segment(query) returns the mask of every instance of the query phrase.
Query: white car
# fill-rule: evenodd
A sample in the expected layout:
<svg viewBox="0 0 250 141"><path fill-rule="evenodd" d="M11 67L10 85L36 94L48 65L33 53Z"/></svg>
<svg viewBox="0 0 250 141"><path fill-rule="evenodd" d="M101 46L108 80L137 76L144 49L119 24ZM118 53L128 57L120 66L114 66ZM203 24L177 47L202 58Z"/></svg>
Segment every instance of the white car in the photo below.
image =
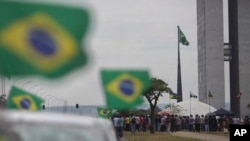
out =
<svg viewBox="0 0 250 141"><path fill-rule="evenodd" d="M82 116L78 115L72 115L61 113L42 112L22 111L11 111L5 110L0 112L0 141L117 141L116 134L112 122L109 120L99 118Z"/></svg>

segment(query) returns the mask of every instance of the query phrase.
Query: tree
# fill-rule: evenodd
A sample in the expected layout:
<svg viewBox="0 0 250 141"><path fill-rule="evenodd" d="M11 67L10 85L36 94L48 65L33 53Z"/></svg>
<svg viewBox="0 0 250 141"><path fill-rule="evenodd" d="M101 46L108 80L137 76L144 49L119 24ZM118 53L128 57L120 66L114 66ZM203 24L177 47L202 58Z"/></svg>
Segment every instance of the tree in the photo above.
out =
<svg viewBox="0 0 250 141"><path fill-rule="evenodd" d="M167 110L171 112L169 113L178 114L182 114L180 113L184 111L184 110L182 106L173 104L168 104L164 107L167 109L169 109Z"/></svg>
<svg viewBox="0 0 250 141"><path fill-rule="evenodd" d="M144 93L144 95L149 103L150 104L150 108L151 126L150 133L153 134L155 133L154 125L155 123L154 124L155 114L155 109L160 96L164 96L162 95L165 91L167 93L171 91L171 89L169 88L167 83L160 79L155 78L151 78L151 83L152 83L150 88Z"/></svg>

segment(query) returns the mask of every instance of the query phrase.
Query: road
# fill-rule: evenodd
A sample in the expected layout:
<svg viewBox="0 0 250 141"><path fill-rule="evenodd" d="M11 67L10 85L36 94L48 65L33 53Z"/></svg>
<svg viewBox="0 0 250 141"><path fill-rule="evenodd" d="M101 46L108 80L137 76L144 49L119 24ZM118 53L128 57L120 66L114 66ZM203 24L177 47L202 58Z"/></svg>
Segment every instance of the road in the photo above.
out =
<svg viewBox="0 0 250 141"><path fill-rule="evenodd" d="M172 133L170 134L174 136L189 137L201 139L205 141L229 141L229 136L216 135L212 134L200 133L193 132L183 131L177 131L179 132Z"/></svg>

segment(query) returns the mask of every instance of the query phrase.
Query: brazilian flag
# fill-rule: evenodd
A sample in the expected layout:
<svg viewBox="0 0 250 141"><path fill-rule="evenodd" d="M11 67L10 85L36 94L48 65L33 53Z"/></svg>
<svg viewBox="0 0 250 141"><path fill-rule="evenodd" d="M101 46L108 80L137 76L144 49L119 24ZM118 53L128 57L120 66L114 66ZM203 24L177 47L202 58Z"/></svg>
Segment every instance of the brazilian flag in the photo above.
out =
<svg viewBox="0 0 250 141"><path fill-rule="evenodd" d="M189 44L189 42L186 38L186 37L180 28L178 27L179 41L181 43L184 45L188 46Z"/></svg>
<svg viewBox="0 0 250 141"><path fill-rule="evenodd" d="M213 98L213 96L209 90L209 92L208 97L211 98Z"/></svg>
<svg viewBox="0 0 250 141"><path fill-rule="evenodd" d="M112 115L112 108L98 107L97 106L97 111L99 116L103 118L109 119Z"/></svg>
<svg viewBox="0 0 250 141"><path fill-rule="evenodd" d="M44 101L44 100L35 95L34 95L23 90L13 86L10 92L7 103L7 108L10 109L31 110L29 111L33 111L40 110L42 109L42 104Z"/></svg>
<svg viewBox="0 0 250 141"><path fill-rule="evenodd" d="M101 71L102 81L106 98L107 106L112 108L121 110L130 108L138 105L142 103L143 103L142 94L150 87L151 83L149 74L147 70L103 70Z"/></svg>
<svg viewBox="0 0 250 141"><path fill-rule="evenodd" d="M178 95L176 94L169 94L169 98L172 99L178 99Z"/></svg>
<svg viewBox="0 0 250 141"><path fill-rule="evenodd" d="M197 98L197 95L194 95L190 90L190 98Z"/></svg>
<svg viewBox="0 0 250 141"><path fill-rule="evenodd" d="M0 72L8 76L27 75L39 75L50 78L57 78L62 76L74 69L82 66L87 63L87 55L82 44L83 38L85 35L89 26L89 14L85 9L67 6L62 6L54 4L36 3L29 2L7 1L0 1L0 68Z"/></svg>

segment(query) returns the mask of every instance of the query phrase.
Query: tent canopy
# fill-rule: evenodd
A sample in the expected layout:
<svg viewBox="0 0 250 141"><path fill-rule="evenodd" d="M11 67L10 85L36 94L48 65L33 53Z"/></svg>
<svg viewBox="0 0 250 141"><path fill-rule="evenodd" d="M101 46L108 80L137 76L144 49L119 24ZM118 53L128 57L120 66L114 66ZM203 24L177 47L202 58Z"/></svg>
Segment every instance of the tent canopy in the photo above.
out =
<svg viewBox="0 0 250 141"><path fill-rule="evenodd" d="M217 110L212 113L215 113L216 116L235 116L235 114L233 112L226 110L222 108L221 108Z"/></svg>

